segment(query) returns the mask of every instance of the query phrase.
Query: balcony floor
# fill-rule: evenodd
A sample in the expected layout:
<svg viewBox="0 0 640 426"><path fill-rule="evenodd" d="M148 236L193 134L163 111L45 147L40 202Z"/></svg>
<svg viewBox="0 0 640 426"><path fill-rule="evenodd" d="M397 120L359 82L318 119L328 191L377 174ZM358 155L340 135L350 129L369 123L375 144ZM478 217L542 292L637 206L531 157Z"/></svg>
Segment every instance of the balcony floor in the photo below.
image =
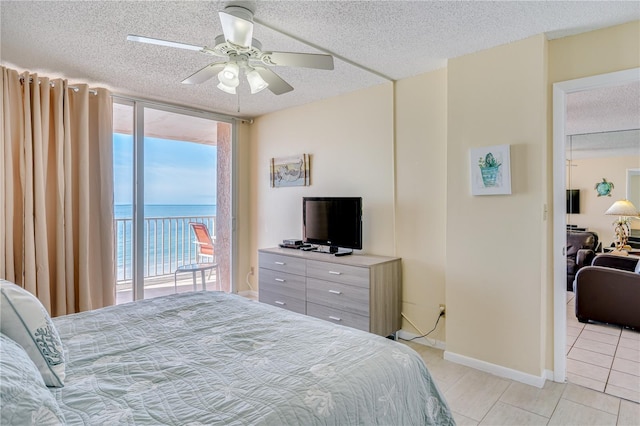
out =
<svg viewBox="0 0 640 426"><path fill-rule="evenodd" d="M174 288L174 275L168 275L150 278L145 278L144 293L145 299L158 297L176 293L181 293L194 291L193 280L191 274L179 274ZM116 285L116 305L133 301L132 296L131 280L125 282L121 282ZM215 270L210 276L208 272L205 275L206 291L219 291L220 287L216 279ZM199 272L196 276L196 291L202 290L202 280Z"/></svg>

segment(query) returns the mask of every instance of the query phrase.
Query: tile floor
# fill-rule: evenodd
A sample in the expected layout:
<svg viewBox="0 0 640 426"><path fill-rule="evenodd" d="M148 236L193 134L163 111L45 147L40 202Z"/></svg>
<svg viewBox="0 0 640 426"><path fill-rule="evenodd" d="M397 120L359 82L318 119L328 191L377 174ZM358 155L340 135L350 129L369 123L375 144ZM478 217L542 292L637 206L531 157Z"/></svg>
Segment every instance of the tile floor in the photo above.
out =
<svg viewBox="0 0 640 426"><path fill-rule="evenodd" d="M575 316L574 293L567 291L567 381L592 389L636 402L640 402L640 332L633 331L616 326L590 323L586 324L578 322ZM636 424L640 425L640 417Z"/></svg>
<svg viewBox="0 0 640 426"><path fill-rule="evenodd" d="M442 359L444 351L411 342L401 341L416 350L423 358L432 376L448 402L458 425L577 425L581 426L596 425L640 426L640 405L634 402L571 383L556 383L548 380L542 389L505 379Z"/></svg>

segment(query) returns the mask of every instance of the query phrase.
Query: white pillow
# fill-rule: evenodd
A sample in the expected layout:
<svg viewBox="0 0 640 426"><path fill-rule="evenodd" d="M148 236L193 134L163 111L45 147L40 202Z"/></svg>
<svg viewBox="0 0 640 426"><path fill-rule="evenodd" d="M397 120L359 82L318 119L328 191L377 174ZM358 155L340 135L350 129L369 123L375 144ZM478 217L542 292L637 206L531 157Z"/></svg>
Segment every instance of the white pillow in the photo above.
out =
<svg viewBox="0 0 640 426"><path fill-rule="evenodd" d="M23 347L40 372L46 385L54 387L63 387L65 375L65 361L63 347L57 331L49 315L44 307L35 296L15 284L0 279L0 331Z"/></svg>
<svg viewBox="0 0 640 426"><path fill-rule="evenodd" d="M0 383L0 424L7 425L61 425L66 424L64 416L53 394L45 385L39 371L22 347L4 335L0 334L0 369L2 376Z"/></svg>

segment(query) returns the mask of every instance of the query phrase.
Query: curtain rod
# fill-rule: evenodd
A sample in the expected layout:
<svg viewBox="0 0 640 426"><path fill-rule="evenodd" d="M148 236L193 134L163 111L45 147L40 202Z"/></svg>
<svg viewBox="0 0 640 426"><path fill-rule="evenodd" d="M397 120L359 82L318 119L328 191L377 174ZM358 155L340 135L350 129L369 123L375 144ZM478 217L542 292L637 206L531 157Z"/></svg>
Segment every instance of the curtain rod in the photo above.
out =
<svg viewBox="0 0 640 426"><path fill-rule="evenodd" d="M78 87L72 85L68 85L67 88L75 92L76 92L80 91ZM91 89L89 89L89 93L95 95L97 95L97 90ZM55 87L55 83L51 81L49 83L50 87ZM29 83L33 83L34 79L31 77L29 77ZM20 80L23 84L25 79L25 78L20 76ZM42 84L40 80L38 80L38 84Z"/></svg>

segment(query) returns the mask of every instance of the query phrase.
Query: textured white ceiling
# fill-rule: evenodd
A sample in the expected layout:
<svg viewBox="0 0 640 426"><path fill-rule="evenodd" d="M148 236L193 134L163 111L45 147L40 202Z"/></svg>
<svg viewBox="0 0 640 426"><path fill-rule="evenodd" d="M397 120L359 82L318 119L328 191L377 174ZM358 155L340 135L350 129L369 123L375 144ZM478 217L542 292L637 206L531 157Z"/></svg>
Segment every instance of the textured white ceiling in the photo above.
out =
<svg viewBox="0 0 640 426"><path fill-rule="evenodd" d="M607 132L588 133L584 134L567 136L566 153L567 158L575 160L577 159L607 157L629 157L634 156L639 159L637 164L640 168L640 129L635 129L631 130L623 130Z"/></svg>
<svg viewBox="0 0 640 426"><path fill-rule="evenodd" d="M568 136L566 145L568 157L574 159L600 157L636 156L640 159L640 81L612 87L595 89L573 93L567 95L567 123L565 131Z"/></svg>
<svg viewBox="0 0 640 426"><path fill-rule="evenodd" d="M277 97L267 90L250 96L247 84L242 84L237 97L215 89L215 78L201 85L183 85L179 82L212 61L212 57L201 53L126 41L129 33L199 45L212 45L215 37L222 33L217 13L229 3L221 1L189 1L183 2L151 1L129 2L122 1L42 2L2 1L0 6L1 40L0 61L16 69L42 72L50 76L64 76L71 82L84 82L109 88L119 94L174 103L242 117L251 117L384 83L387 79L402 79L446 66L447 59L544 33L551 39L640 19L640 2L597 1L579 2L536 1L528 2L398 1L263 1L244 2L255 8L255 24L254 37L261 41L265 50L322 53L281 33L290 34L348 60L335 59L335 71L277 67L275 71L296 89L292 92ZM369 73L353 63L376 72Z"/></svg>
<svg viewBox="0 0 640 426"><path fill-rule="evenodd" d="M617 131L631 129L640 129L640 78L639 81L613 87L594 89L568 94L567 99L567 119L566 134L570 135Z"/></svg>

